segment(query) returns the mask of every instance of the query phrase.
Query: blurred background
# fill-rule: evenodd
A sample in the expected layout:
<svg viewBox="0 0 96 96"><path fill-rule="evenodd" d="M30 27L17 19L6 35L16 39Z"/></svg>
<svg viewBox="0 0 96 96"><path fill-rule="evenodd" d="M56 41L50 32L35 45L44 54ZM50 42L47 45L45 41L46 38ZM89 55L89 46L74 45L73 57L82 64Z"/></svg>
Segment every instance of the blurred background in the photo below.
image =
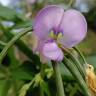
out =
<svg viewBox="0 0 96 96"><path fill-rule="evenodd" d="M11 38L9 32L13 33L14 34L18 33L21 30L32 25L34 18L39 10L43 8L44 6L49 5L56 4L60 6L64 7L65 10L72 8L78 10L84 14L88 24L88 33L84 41L79 44L78 46L85 56L89 64L92 64L96 69L96 0L0 0L0 50L2 50L4 46L10 39ZM1 69L0 71L0 96L18 96L18 93L16 93L21 87L23 84L28 82L33 78L34 74L38 72L37 68L35 71L34 65L31 64L32 62L28 60L28 59L17 47L13 46L12 46L3 61L3 65L7 68L5 73L3 74ZM76 89L77 84L73 83L73 85L71 84L67 84L71 79L74 83L74 80L70 74L69 72L70 78L64 81L66 81L65 85L66 87L66 94L68 94L68 96L83 96L82 92L81 92L80 88ZM24 43L27 45L31 48L32 48L32 33L30 33L20 39L24 41ZM38 88L33 89L31 88L32 89L31 91L29 90L26 96L40 96L35 93L38 91ZM9 76L10 73L13 79L7 78L7 74ZM32 72L32 69L27 66L31 66L33 68L34 72ZM50 86L52 82L50 80L49 84ZM11 67L11 71L8 71L10 67ZM66 75L66 78L69 76L65 74L63 75ZM53 82L54 87L51 88L51 89L55 87L54 83ZM73 92L72 88L75 87ZM19 65L19 68L17 68L17 65ZM62 69L61 67L61 71L65 71ZM32 91L34 95L31 95ZM53 91L53 95L51 96L55 96ZM17 88L14 87L18 86L17 87ZM44 95L47 96L49 95ZM6 72L6 76L5 74ZM12 80L14 81L11 81Z"/></svg>

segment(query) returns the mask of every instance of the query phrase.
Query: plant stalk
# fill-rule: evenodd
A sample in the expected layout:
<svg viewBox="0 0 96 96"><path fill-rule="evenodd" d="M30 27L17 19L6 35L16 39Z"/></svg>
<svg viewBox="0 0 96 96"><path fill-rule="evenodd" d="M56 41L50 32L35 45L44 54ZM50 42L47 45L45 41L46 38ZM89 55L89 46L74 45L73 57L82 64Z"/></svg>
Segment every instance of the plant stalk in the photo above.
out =
<svg viewBox="0 0 96 96"><path fill-rule="evenodd" d="M52 63L54 71L56 78L57 93L58 95L56 96L65 96L63 85L62 79L60 71L59 64L55 62L52 61Z"/></svg>
<svg viewBox="0 0 96 96"><path fill-rule="evenodd" d="M41 68L40 73L42 79L44 79L44 64L41 64ZM40 84L40 96L44 96L44 93Z"/></svg>

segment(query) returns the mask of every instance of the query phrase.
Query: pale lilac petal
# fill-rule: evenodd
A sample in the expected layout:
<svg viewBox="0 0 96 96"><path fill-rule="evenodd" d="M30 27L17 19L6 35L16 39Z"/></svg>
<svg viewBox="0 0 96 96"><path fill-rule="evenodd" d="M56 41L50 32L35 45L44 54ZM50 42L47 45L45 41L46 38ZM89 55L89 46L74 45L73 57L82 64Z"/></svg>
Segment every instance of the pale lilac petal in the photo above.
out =
<svg viewBox="0 0 96 96"><path fill-rule="evenodd" d="M45 40L46 39L47 40L49 36L50 31L55 30L57 30L61 20L62 16L64 12L64 9L61 7L56 6L54 5L50 5L52 6L48 6L42 9L38 14L35 19L33 26L34 32L40 39Z"/></svg>
<svg viewBox="0 0 96 96"><path fill-rule="evenodd" d="M41 53L40 54L40 60L43 64L47 64L50 60L47 58Z"/></svg>
<svg viewBox="0 0 96 96"><path fill-rule="evenodd" d="M72 47L79 43L82 39L83 40L86 35L87 31L87 24L85 19L83 15L79 12L73 9L69 10L64 13L64 16L61 23L60 28L63 33L64 37L63 35L63 38L59 41L62 42L65 47Z"/></svg>
<svg viewBox="0 0 96 96"><path fill-rule="evenodd" d="M59 48L55 42L48 42L50 43L45 43L44 47L43 45L43 50L42 51L43 55L51 60L60 61L62 61L63 57L63 53L61 49Z"/></svg>

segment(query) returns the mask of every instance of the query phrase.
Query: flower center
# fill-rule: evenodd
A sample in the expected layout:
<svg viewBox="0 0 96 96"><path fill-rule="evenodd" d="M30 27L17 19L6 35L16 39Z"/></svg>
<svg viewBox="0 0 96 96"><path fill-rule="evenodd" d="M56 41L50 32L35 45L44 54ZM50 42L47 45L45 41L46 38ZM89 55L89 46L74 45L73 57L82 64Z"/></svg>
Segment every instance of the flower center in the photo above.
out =
<svg viewBox="0 0 96 96"><path fill-rule="evenodd" d="M56 40L57 40L63 37L63 36L62 32L58 32L58 34L57 34L53 31L51 31L49 36L50 36L51 39Z"/></svg>

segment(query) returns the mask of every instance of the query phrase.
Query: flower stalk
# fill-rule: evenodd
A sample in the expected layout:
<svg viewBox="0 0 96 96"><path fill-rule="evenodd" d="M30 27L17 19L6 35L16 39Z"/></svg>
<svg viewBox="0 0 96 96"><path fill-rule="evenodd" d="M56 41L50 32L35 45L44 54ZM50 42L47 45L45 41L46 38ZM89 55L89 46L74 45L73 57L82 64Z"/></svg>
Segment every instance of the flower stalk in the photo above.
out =
<svg viewBox="0 0 96 96"><path fill-rule="evenodd" d="M40 73L42 80L44 77L44 64L41 64L41 69ZM44 96L44 93L40 84L40 96Z"/></svg>
<svg viewBox="0 0 96 96"><path fill-rule="evenodd" d="M59 64L55 62L52 61L53 69L55 74L56 80L57 92L58 95L56 96L65 96L63 85L62 79L59 67Z"/></svg>

